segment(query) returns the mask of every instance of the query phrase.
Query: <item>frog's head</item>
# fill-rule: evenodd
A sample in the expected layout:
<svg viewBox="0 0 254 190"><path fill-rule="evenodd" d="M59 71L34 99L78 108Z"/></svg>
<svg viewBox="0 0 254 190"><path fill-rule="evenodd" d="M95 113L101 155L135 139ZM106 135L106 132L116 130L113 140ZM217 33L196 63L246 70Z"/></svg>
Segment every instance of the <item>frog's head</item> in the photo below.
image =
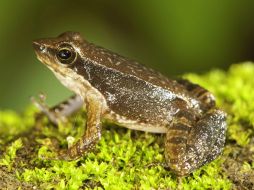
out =
<svg viewBox="0 0 254 190"><path fill-rule="evenodd" d="M82 63L81 59L82 55L82 48L89 44L89 43L84 40L79 33L75 32L66 32L62 34L55 38L50 38L40 39L33 41L33 46L36 53L38 59L50 69L63 84L72 90L72 89L76 87L71 85L73 80L75 80L78 76L77 72L84 69L81 63Z"/></svg>
<svg viewBox="0 0 254 190"><path fill-rule="evenodd" d="M57 70L58 68L63 67L70 67L80 56L81 51L80 50L80 45L85 43L83 42L85 42L79 33L75 32L66 32L55 38L52 38L40 39L33 41L33 46L35 50L37 56L40 61L45 64L51 69Z"/></svg>

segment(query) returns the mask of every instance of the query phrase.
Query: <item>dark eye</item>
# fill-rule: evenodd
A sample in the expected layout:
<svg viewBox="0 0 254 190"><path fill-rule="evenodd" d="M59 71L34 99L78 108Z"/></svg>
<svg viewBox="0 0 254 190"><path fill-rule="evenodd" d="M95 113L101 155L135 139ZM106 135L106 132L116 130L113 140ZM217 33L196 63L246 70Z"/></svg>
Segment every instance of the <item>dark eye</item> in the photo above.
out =
<svg viewBox="0 0 254 190"><path fill-rule="evenodd" d="M61 49L61 51L60 49L57 56L61 59L64 60L67 60L71 57L72 53L70 50L66 49Z"/></svg>
<svg viewBox="0 0 254 190"><path fill-rule="evenodd" d="M63 44L60 46L59 47L57 51L56 56L60 63L61 62L63 64L70 64L74 62L76 58L76 52L75 52L73 47L71 45L67 44Z"/></svg>

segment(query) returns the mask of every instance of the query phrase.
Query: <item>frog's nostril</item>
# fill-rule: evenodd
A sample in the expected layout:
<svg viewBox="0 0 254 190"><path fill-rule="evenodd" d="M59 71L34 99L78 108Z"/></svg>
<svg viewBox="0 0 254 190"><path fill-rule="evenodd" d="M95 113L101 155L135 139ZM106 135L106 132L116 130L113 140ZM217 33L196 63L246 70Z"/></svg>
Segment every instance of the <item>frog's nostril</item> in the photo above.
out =
<svg viewBox="0 0 254 190"><path fill-rule="evenodd" d="M33 41L33 46L35 50L39 51L44 52L46 48L46 46L41 43L37 41Z"/></svg>
<svg viewBox="0 0 254 190"><path fill-rule="evenodd" d="M38 48L42 51L43 51L47 48L43 45L42 45Z"/></svg>

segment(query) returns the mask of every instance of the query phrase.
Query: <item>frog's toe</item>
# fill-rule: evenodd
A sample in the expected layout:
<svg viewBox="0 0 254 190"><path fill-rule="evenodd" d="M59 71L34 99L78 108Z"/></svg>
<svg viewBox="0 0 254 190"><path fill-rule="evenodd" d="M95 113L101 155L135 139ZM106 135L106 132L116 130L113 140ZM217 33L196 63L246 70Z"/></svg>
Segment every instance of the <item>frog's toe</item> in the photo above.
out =
<svg viewBox="0 0 254 190"><path fill-rule="evenodd" d="M30 97L30 101L41 111L44 112L50 109L48 107L45 103L46 97L44 94L40 93L38 96L38 98L33 97L35 96Z"/></svg>
<svg viewBox="0 0 254 190"><path fill-rule="evenodd" d="M219 110L215 109L210 111L194 125L190 126L189 124L180 121L170 128L167 133L165 145L165 155L167 162L169 166L176 174L181 176L186 175L190 173L196 169L213 160L222 152L225 141L226 123L226 117L225 113Z"/></svg>
<svg viewBox="0 0 254 190"><path fill-rule="evenodd" d="M56 125L58 125L60 123L65 123L66 121L66 119L64 115L60 112L58 108L52 107L54 108L49 108L45 102L46 98L46 97L43 93L39 94L39 98L37 100L35 97L31 97L30 99L33 104L44 114L45 114L50 121Z"/></svg>

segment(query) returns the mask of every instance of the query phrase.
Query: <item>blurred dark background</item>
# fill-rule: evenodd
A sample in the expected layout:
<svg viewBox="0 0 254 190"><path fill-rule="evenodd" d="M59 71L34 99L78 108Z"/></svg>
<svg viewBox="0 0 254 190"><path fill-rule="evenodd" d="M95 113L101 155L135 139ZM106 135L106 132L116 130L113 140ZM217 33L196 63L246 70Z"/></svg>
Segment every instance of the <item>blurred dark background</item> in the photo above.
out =
<svg viewBox="0 0 254 190"><path fill-rule="evenodd" d="M29 104L29 96L43 92L48 96L47 101L51 106L72 94L62 86L48 69L39 62L36 58L31 45L33 39L44 37L53 37L65 31L79 31L87 40L139 61L162 72L166 75L178 75L188 72L202 73L214 68L227 69L233 63L249 60L254 60L254 1L234 1L230 0L218 1L152 1L138 1L96 0L92 1L80 0L73 1L65 0L8 1L2 0L0 4L0 109L12 108L13 109L22 110L24 106Z"/></svg>

